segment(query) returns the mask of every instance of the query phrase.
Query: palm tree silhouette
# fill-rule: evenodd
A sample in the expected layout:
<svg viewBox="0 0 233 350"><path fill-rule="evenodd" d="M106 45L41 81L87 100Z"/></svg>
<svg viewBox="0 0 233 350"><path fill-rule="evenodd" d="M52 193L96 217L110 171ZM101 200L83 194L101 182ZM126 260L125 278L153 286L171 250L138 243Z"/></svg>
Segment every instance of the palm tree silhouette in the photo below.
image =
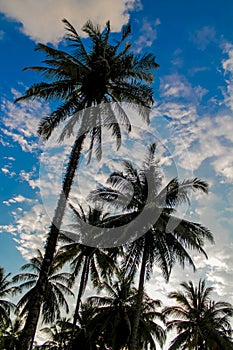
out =
<svg viewBox="0 0 233 350"><path fill-rule="evenodd" d="M73 320L74 332L79 315L79 311L81 303L81 299L85 291L89 276L91 277L91 281L94 287L98 287L103 279L108 281L116 268L116 260L120 252L120 248L102 249L96 247L92 247L81 244L78 243L67 236L71 233L67 231L61 231L60 240L67 243L67 244L61 246L59 250L59 260L63 263L69 263L71 268L71 285L73 285L81 269L82 269L79 287L77 295L76 305ZM86 214L81 205L74 207L71 203L69 205L73 212L74 224L71 224L72 230L72 236L75 232L85 236L85 234L81 227L83 222L94 226L100 224L107 214L105 214L100 210L90 208Z"/></svg>
<svg viewBox="0 0 233 350"><path fill-rule="evenodd" d="M61 140L72 133L74 125L78 123L79 129L70 156L61 192L50 228L44 257L34 296L33 305L28 315L22 337L22 350L27 350L32 337L35 333L36 326L45 290L47 274L55 253L58 236L74 177L79 161L84 142L87 136L90 135L90 152L96 144L96 152L97 158L101 158L102 127L110 129L117 142L117 146L120 147L121 131L120 123L129 132L131 128L129 117L119 102L124 102L134 107L145 120L149 122L149 110L153 102L153 91L150 85L153 81L152 69L159 67L153 54L137 55L129 51L130 45L126 40L132 30L129 24L123 28L120 41L110 44L110 22L106 23L105 29L101 32L99 27L89 21L84 25L83 30L88 36L92 45L88 51L75 28L68 21L63 19L67 33L66 40L71 53L58 50L42 44L38 44L36 49L46 54L47 58L42 62L46 65L26 68L43 74L49 81L36 84L26 90L25 94L17 99L16 102L31 99L39 98L43 100L53 100L62 101L62 104L49 115L41 120L38 131L45 140L49 138L54 129L64 121L69 120L61 135ZM114 102L115 111L112 106L109 102Z"/></svg>
<svg viewBox="0 0 233 350"><path fill-rule="evenodd" d="M96 338L101 335L106 346L114 350L127 349L129 348L130 339L135 307L137 307L137 291L133 284L132 280L129 276L125 277L122 273L117 273L115 281L111 284L104 282L103 285L104 289L108 294L104 296L95 296L88 298L87 302L96 309L95 310L90 326L91 337ZM155 318L163 322L163 316L158 310L161 306L161 301L152 299L144 292L142 303L139 325L138 341L140 349L156 349L156 343L155 338L159 343L161 347L164 343L166 336L164 329L159 324L155 322ZM92 324L97 326L92 328Z"/></svg>
<svg viewBox="0 0 233 350"><path fill-rule="evenodd" d="M179 182L177 178L172 179L161 191L162 181L161 171L155 157L156 144L151 144L148 150L148 154L143 164L142 169L138 170L128 161L123 162L123 172L115 172L111 174L107 182L109 187L100 187L91 193L89 198L95 201L104 201L118 208L122 208L124 212L115 217L109 218L107 224L109 227L122 225L122 231L126 244L125 269L128 269L132 275L139 269L138 299L131 336L130 350L136 350L138 347L138 328L140 317L145 279L149 279L154 265L159 266L166 280L168 280L173 266L177 260L184 268L186 262L191 264L195 270L194 263L190 255L189 250L195 250L207 256L203 248L205 240L213 242L213 237L210 231L201 225L175 216L176 211L175 209L179 204L189 202L189 193L192 191L199 191L207 193L208 189L206 182L196 178ZM132 243L132 236L135 240ZM144 214L142 219L141 213ZM129 243L126 242L128 237Z"/></svg>
<svg viewBox="0 0 233 350"><path fill-rule="evenodd" d="M72 325L68 319L64 318L57 320L56 323L49 327L45 327L40 330L41 332L49 338L43 345L36 347L39 349L44 350L48 349L53 350L66 350L70 341L72 332Z"/></svg>
<svg viewBox="0 0 233 350"><path fill-rule="evenodd" d="M11 295L12 293L16 292L16 287L11 285L14 283L12 279L8 279L11 275L10 273L6 274L5 273L4 268L0 267L0 327L9 326L10 322L10 311L14 309L15 305L7 299L7 296Z"/></svg>
<svg viewBox="0 0 233 350"><path fill-rule="evenodd" d="M0 348L6 350L16 350L19 343L19 337L21 333L24 324L24 320L20 317L18 316L16 311L16 314L14 320L10 320L10 324L9 322L8 325L1 326L0 335Z"/></svg>
<svg viewBox="0 0 233 350"><path fill-rule="evenodd" d="M220 301L218 302L212 301L209 294L213 291L213 287L205 287L205 280L200 280L198 286L194 286L192 281L180 283L183 290L171 292L168 297L177 301L177 305L166 307L163 312L166 316L176 317L175 318L167 322L167 330L177 329L178 334L173 340L168 350L182 349L207 350L228 350L233 349L232 329L230 319L233 315L233 306L229 303Z"/></svg>
<svg viewBox="0 0 233 350"><path fill-rule="evenodd" d="M65 298L64 293L70 296L74 296L73 292L70 290L69 285L70 273L64 272L60 272L61 266L58 256L55 255L52 265L50 267L46 281L45 297L43 300L41 311L42 315L42 321L46 323L53 322L61 317L61 307L65 307L65 312L69 313L69 306ZM14 276L13 281L15 283L20 283L18 286L18 290L29 289L18 302L17 306L20 311L20 316L26 318L28 314L33 306L34 294L36 291L36 284L42 266L43 258L42 253L38 250L38 255L30 260L31 261L20 268L24 271L28 269L32 272L25 272ZM34 335L30 346L32 347ZM21 339L22 333L20 337Z"/></svg>

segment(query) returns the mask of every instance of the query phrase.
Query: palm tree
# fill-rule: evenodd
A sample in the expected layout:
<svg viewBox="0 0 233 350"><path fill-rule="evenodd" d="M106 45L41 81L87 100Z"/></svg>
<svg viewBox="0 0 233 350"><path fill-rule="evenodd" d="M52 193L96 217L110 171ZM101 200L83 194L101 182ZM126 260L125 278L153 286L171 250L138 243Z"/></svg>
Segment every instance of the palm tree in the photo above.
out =
<svg viewBox="0 0 233 350"><path fill-rule="evenodd" d="M208 185L203 181L197 178L180 182L176 178L172 179L161 191L162 181L162 177L158 162L155 158L155 153L156 145L152 144L149 148L148 153L141 170L136 169L129 161L123 162L124 172L115 172L111 174L108 180L109 187L100 187L91 193L90 198L97 201L101 199L101 202L106 201L111 204L123 208L123 214L110 218L106 221L106 225L110 227L122 225L122 234L125 240L128 238L132 243L126 244L127 251L125 261L125 268L130 270L133 274L140 266L138 290L138 301L135 313L130 346L130 350L134 350L138 349L137 338L141 309L145 279L149 279L154 264L160 267L165 278L168 280L173 266L177 260L183 267L187 261L195 269L194 263L190 255L189 250L195 250L207 256L203 248L205 239L213 243L213 237L210 231L201 225L175 216L175 208L182 203L189 202L189 195L190 191L199 191L207 193L208 189ZM141 237L132 242L132 238Z"/></svg>
<svg viewBox="0 0 233 350"><path fill-rule="evenodd" d="M7 326L10 324L10 311L14 309L15 305L13 303L6 299L6 297L16 291L16 287L12 287L13 282L12 280L8 280L11 274L9 273L5 275L4 269L0 266L0 327Z"/></svg>
<svg viewBox="0 0 233 350"><path fill-rule="evenodd" d="M87 303L94 307L95 309L94 315L90 324L90 337L95 339L101 336L104 342L107 347L116 350L125 349L129 349L129 344L134 314L137 298L137 290L133 287L133 283L131 278L118 273L117 278L112 285L106 282L103 283L104 288L107 293L107 296L95 296L88 298ZM161 346L163 345L166 337L164 329L160 325L155 322L155 318L163 322L163 316L158 310L161 305L161 301L151 299L145 292L143 295L142 307L142 311L140 315L138 340L140 348L145 350L148 349L155 350L156 346L155 337ZM91 326L93 325L98 325L95 327Z"/></svg>
<svg viewBox="0 0 233 350"><path fill-rule="evenodd" d="M8 324L8 326L1 327L0 334L0 349L9 350L16 350L17 347L19 342L19 337L23 327L24 322L23 322L22 318L16 317L15 318L15 319Z"/></svg>
<svg viewBox="0 0 233 350"><path fill-rule="evenodd" d="M100 335L96 333L94 338L93 331L98 329L96 328L99 326L92 322L95 314L96 308L88 303L83 303L81 306L79 315L78 319L78 323L75 328L76 329L75 333L75 337L70 344L72 350L78 349L81 350L95 350L99 349L104 350L109 350L105 346Z"/></svg>
<svg viewBox="0 0 233 350"><path fill-rule="evenodd" d="M48 116L41 120L38 131L40 135L47 140L55 128L69 117L69 122L62 132L61 139L71 134L75 123L79 123L79 130L71 152L61 192L50 228L47 241L45 255L34 295L33 306L28 315L22 337L22 349L27 350L31 339L34 335L42 301L44 297L47 274L55 253L58 236L75 173L78 164L85 139L89 135L91 139L90 152L96 144L96 152L97 158L101 157L102 126L111 130L113 135L117 140L117 146L120 147L121 133L119 122L130 132L131 124L127 114L118 102L123 102L135 107L145 120L149 122L149 109L153 103L153 91L151 87L153 80L152 70L159 67L153 54L146 54L142 56L136 55L129 51L130 46L128 42L123 46L132 29L129 24L124 27L122 31L121 39L113 44L110 43L110 22L106 23L105 29L101 32L99 27L89 21L84 25L83 30L89 37L91 42L91 48L87 50L77 31L68 21L64 19L67 32L66 40L69 48L73 50L70 53L58 50L42 44L37 44L37 49L46 54L45 66L33 67L28 68L43 74L49 81L36 84L29 88L24 95L16 100L17 101L39 98L46 100L61 100L62 104ZM114 102L115 110L113 106L109 102Z"/></svg>
<svg viewBox="0 0 233 350"><path fill-rule="evenodd" d="M229 318L233 316L233 306L229 303L221 301L217 302L210 300L210 294L214 288L210 287L206 288L204 280L200 280L197 288L193 285L192 281L180 283L184 291L174 291L169 294L169 298L176 300L177 304L178 305L167 307L163 310L164 315L174 317L176 318L167 322L167 330L177 329L178 334L173 340L168 350L183 349L206 350L228 350L233 349L232 329Z"/></svg>
<svg viewBox="0 0 233 350"><path fill-rule="evenodd" d="M72 325L68 319L64 318L57 320L55 324L49 327L46 327L40 330L43 333L50 338L43 345L36 347L39 349L44 350L48 349L53 350L66 350L70 341L72 332Z"/></svg>
<svg viewBox="0 0 233 350"><path fill-rule="evenodd" d="M45 297L43 301L42 308L42 321L46 323L52 322L56 319L59 319L61 315L61 307L64 307L67 314L69 311L69 307L64 295L74 296L73 292L68 288L70 276L70 274L65 272L59 272L61 265L58 259L58 256L55 255L52 265L50 267L47 278L46 283ZM23 282L18 285L18 290L29 289L29 291L25 294L23 296L18 303L17 307L19 308L21 317L26 317L30 310L33 306L33 296L36 290L36 285L37 281L42 265L43 258L42 254L38 249L38 256L31 259L30 262L22 266L21 268L23 271L28 269L33 272L27 272L21 273L17 275L13 278L14 283ZM34 336L31 343L31 347L32 347Z"/></svg>
<svg viewBox="0 0 233 350"><path fill-rule="evenodd" d="M120 248L106 249L102 249L95 247L90 247L76 242L68 236L76 232L84 236L85 234L82 229L82 222L95 226L100 224L107 214L103 214L101 210L93 209L89 207L88 214L85 213L81 205L76 208L71 204L69 205L73 212L74 222L72 225L72 233L65 231L61 231L62 235L60 236L61 240L69 244L67 244L62 246L59 251L59 260L63 263L70 262L71 272L72 272L71 279L72 284L74 283L81 269L82 269L79 288L73 320L74 332L79 315L79 311L81 303L81 298L85 291L89 276L90 276L94 287L98 287L103 279L105 280L109 280L115 268L116 259L120 252Z"/></svg>

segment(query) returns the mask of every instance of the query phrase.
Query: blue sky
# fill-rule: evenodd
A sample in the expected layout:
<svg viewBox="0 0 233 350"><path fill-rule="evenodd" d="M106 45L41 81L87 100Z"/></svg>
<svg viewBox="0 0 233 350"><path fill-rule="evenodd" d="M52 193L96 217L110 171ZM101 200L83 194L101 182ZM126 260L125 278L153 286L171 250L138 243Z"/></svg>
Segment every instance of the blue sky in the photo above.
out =
<svg viewBox="0 0 233 350"><path fill-rule="evenodd" d="M50 43L62 49L64 43L61 39L64 32L62 18L66 18L75 26L80 29L88 18L103 24L110 18L114 30L118 32L129 19L132 25L131 41L135 52L153 52L156 56L161 68L155 72L154 95L155 103L151 117L151 125L147 132L149 141L151 136L155 135L161 146L158 150L165 174L169 177L169 173L185 177L191 175L203 178L210 183L210 192L208 196L193 196L191 208L186 209L186 214L210 228L215 236L216 245L206 247L209 257L207 261L194 253L194 257L198 268L195 277L189 268L183 272L179 267L174 270L169 286L164 284L157 270L147 289L154 295L156 285L160 284L161 293L177 287L180 281L191 278L205 277L209 284L216 286L216 295L233 303L233 231L233 208L232 204L233 194L233 114L233 4L230 0L202 1L166 1L161 2L132 0L126 3L120 0L109 3L105 0L82 2L71 0L32 2L28 0L14 1L0 0L0 46L1 58L0 75L1 79L0 92L1 115L0 122L1 134L0 139L1 163L0 168L1 206L0 229L0 265L4 266L8 272L17 272L26 259L31 257L35 249L41 247L49 220L46 211L53 212L53 204L44 197L50 198L54 188L48 181L44 172L39 174L43 146L37 137L36 130L39 119L47 114L52 107L39 101L27 104L13 104L14 99L25 91L34 81L38 81L39 77L30 71L22 72L23 67L40 63L44 56L34 50L36 42ZM140 164L144 154L146 143L142 136L142 130L137 129L130 139L136 138L134 152L127 150L127 144L122 147L121 153L115 155L119 158L125 154ZM94 176L98 181L102 180L106 163L113 154L106 151L105 157L100 166L93 161L89 169L83 167L83 188L90 189L85 181ZM54 172L58 159L49 164ZM145 126L140 126L143 130L145 136ZM114 169L113 164L107 169Z"/></svg>

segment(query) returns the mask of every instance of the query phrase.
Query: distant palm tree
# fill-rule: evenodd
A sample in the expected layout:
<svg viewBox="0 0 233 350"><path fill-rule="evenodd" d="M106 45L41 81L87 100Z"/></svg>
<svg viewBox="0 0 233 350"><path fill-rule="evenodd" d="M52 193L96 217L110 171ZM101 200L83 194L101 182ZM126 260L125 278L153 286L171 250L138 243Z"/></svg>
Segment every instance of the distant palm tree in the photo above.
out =
<svg viewBox="0 0 233 350"><path fill-rule="evenodd" d="M176 318L167 322L167 330L177 329L178 334L173 340L168 350L184 349L203 350L228 350L233 349L232 329L230 319L233 315L233 306L229 303L221 301L217 302L210 300L210 294L214 289L211 287L205 288L205 280L200 280L197 288L193 285L192 281L180 283L184 291L174 291L169 294L169 298L176 300L177 304L178 305L166 307L163 312L165 316L175 317Z"/></svg>
<svg viewBox="0 0 233 350"><path fill-rule="evenodd" d="M123 213L111 218L107 219L105 225L110 227L126 225L122 227L122 234L127 243L127 237L132 240L132 233L136 233L140 237L131 243L126 244L125 268L131 270L132 274L140 267L139 275L138 296L138 302L136 307L131 339L130 350L136 350L138 346L138 328L140 317L145 278L149 279L151 273L155 264L160 267L165 278L168 280L173 266L177 260L183 267L186 261L195 268L194 263L190 255L189 250L195 250L207 256L203 248L205 240L213 242L213 237L210 231L201 225L175 216L176 208L179 204L189 202L189 193L192 191L199 191L207 193L208 189L208 185L203 181L197 178L180 182L176 178L172 179L161 191L162 181L161 171L158 162L155 158L156 145L152 144L148 150L148 154L143 164L142 169L138 170L128 161L123 162L123 172L115 172L111 174L107 182L109 187L101 187L91 193L90 198L97 201L106 202L123 209ZM144 213L144 219L141 219L140 213Z"/></svg>
<svg viewBox="0 0 233 350"><path fill-rule="evenodd" d="M61 317L61 307L64 307L67 314L69 311L69 307L64 295L74 296L73 292L70 290L69 285L70 274L65 272L60 272L61 265L57 258L56 254L52 264L50 267L47 278L46 283L45 297L43 301L42 308L42 321L46 323L53 322ZM38 256L31 259L30 262L22 266L21 269L23 271L28 269L32 271L18 274L13 279L14 283L24 282L18 285L18 287L21 291L21 293L23 289L30 289L23 296L18 303L17 307L19 308L21 318L22 316L26 317L28 313L33 306L33 296L35 292L37 279L40 272L41 267L43 259L42 253L38 250Z"/></svg>
<svg viewBox="0 0 233 350"><path fill-rule="evenodd" d="M98 332L98 326L94 320L94 317L96 312L96 308L89 303L82 303L81 308L78 319L78 323L76 326L75 338L71 345L71 349L74 350L78 349L81 350L99 350L97 349L105 350L109 350L106 345L102 337L100 332Z"/></svg>
<svg viewBox="0 0 233 350"><path fill-rule="evenodd" d="M118 274L118 279L111 285L106 282L103 283L104 289L107 292L107 296L95 296L88 298L87 303L95 308L94 315L90 323L90 331L91 337L95 339L101 336L103 341L107 347L116 350L125 349L129 349L129 344L135 308L137 305L137 291L133 286L132 280L128 277L123 277L122 274ZM138 340L139 348L145 350L147 349L156 350L156 341L162 346L164 343L166 336L164 329L160 325L155 322L155 318L163 322L163 316L158 310L161 306L161 301L151 299L148 295L144 293L143 298L139 324ZM92 326L96 324L96 328Z"/></svg>
<svg viewBox="0 0 233 350"><path fill-rule="evenodd" d="M19 343L19 337L21 333L24 324L24 320L22 318L16 317L15 318L15 319L8 324L8 326L1 327L0 332L0 349L9 350L16 350Z"/></svg>
<svg viewBox="0 0 233 350"><path fill-rule="evenodd" d="M7 326L10 324L10 311L14 309L15 305L7 299L7 296L11 295L12 293L16 291L16 287L12 286L13 282L11 278L11 280L8 278L12 275L9 273L5 275L4 269L0 266L0 327Z"/></svg>
<svg viewBox="0 0 233 350"><path fill-rule="evenodd" d="M102 127L109 129L117 140L117 146L120 147L121 137L121 125L129 132L131 128L131 124L128 115L119 103L123 102L134 107L145 120L149 122L149 109L153 103L153 91L151 87L153 80L152 70L159 67L153 54L138 55L129 51L131 44L125 42L130 33L131 29L129 24L123 28L120 40L110 44L111 27L108 21L102 33L99 27L89 21L84 25L83 30L90 40L90 48L86 49L81 38L75 29L68 21L64 19L67 32L66 40L71 53L58 50L42 44L38 44L37 49L46 54L45 66L27 67L32 70L43 74L49 81L36 84L29 88L24 95L16 100L17 101L39 98L43 100L55 100L62 101L61 105L48 116L42 119L39 126L39 134L47 140L55 128L69 117L69 121L62 134L61 139L72 134L74 124L79 123L79 131L72 149L63 183L62 191L58 201L48 236L45 254L34 297L34 306L28 314L22 337L22 350L27 350L35 331L42 300L44 296L47 274L55 253L58 236L65 210L67 200L69 196L85 139L89 135L91 139L90 144L90 152L95 145L97 158L101 158ZM114 101L114 106L108 103Z"/></svg>
<svg viewBox="0 0 233 350"><path fill-rule="evenodd" d="M63 263L70 262L71 272L71 281L73 285L81 269L82 269L79 287L73 321L74 331L78 319L82 295L84 294L89 277L91 277L91 281L94 287L97 287L101 284L102 280L109 280L116 267L116 259L120 252L120 248L106 249L101 249L96 247L92 247L80 244L72 240L69 236L72 235L78 234L83 237L85 233L82 228L82 223L87 223L94 226L99 225L107 214L105 214L100 210L89 208L86 214L81 205L75 207L70 204L70 207L73 212L74 224L71 224L72 232L65 231L61 231L62 235L60 237L63 242L65 241L68 244L61 246L59 253L59 260Z"/></svg>
<svg viewBox="0 0 233 350"><path fill-rule="evenodd" d="M51 326L43 328L40 331L49 338L43 345L35 347L37 348L35 349L46 350L67 350L69 342L70 342L72 331L72 324L68 319L64 318L63 319L57 320L56 323Z"/></svg>

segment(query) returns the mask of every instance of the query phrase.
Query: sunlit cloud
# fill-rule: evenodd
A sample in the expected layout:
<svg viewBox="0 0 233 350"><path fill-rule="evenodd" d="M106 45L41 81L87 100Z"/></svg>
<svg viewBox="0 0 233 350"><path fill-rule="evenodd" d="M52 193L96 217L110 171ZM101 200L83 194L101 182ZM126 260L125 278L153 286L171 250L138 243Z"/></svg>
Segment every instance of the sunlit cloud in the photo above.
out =
<svg viewBox="0 0 233 350"><path fill-rule="evenodd" d="M20 0L16 2L12 2L7 0L0 0L1 12L5 14L8 18L13 19L20 23L22 32L36 42L50 43L57 44L62 38L64 34L64 27L61 21L64 17L65 18L78 28L81 36L83 35L81 28L88 19L104 25L110 19L113 31L120 31L122 26L128 22L131 10L140 10L142 6L139 0L132 0L128 1L120 0L116 0L112 2L105 0L98 1L98 6L95 0L88 0L88 2L82 2L75 0L69 0L64 2L63 0L55 0L49 1L43 0L36 2L32 2L29 0Z"/></svg>
<svg viewBox="0 0 233 350"><path fill-rule="evenodd" d="M222 67L224 71L225 80L226 86L226 91L223 92L224 96L224 101L227 107L229 107L233 112L233 78L233 45L227 42L224 46L223 52L228 56L226 59L222 60Z"/></svg>

